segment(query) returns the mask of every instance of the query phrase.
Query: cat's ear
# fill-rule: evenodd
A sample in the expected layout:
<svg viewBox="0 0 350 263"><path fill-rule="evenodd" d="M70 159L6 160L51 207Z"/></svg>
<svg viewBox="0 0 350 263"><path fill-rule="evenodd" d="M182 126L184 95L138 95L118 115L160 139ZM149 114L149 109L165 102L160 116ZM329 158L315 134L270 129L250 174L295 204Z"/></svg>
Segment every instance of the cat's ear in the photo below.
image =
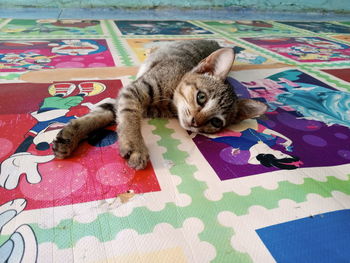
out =
<svg viewBox="0 0 350 263"><path fill-rule="evenodd" d="M232 66L235 56L234 50L231 48L222 48L217 50L201 61L192 71L192 72L200 74L206 74L204 73L210 74L224 80L229 72Z"/></svg>
<svg viewBox="0 0 350 263"><path fill-rule="evenodd" d="M267 111L268 108L267 105L259 101L254 100L250 99L238 99L237 104L238 111L234 122L238 122L243 120L261 116L263 114Z"/></svg>

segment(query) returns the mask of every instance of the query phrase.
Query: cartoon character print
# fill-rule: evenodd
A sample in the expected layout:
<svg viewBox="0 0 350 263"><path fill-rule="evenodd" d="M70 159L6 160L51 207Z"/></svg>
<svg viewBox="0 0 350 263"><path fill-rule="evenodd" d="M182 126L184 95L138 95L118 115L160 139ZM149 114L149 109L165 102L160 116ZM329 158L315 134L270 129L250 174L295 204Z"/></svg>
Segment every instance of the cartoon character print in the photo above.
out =
<svg viewBox="0 0 350 263"><path fill-rule="evenodd" d="M279 21L279 23L280 23L300 28L314 32L318 33L322 32L327 33L350 33L350 28L342 25L337 24L333 24L329 22L309 22L311 21L305 22L298 22L292 21L294 22L283 21Z"/></svg>
<svg viewBox="0 0 350 263"><path fill-rule="evenodd" d="M14 53L0 54L0 69L16 69L23 70L21 69L32 70L48 69L55 68L52 66L47 65L50 63L52 58L57 57L55 56L47 56L39 54L35 52L23 52L19 54Z"/></svg>
<svg viewBox="0 0 350 263"><path fill-rule="evenodd" d="M254 27L271 28L273 28L273 25L269 23L263 21L259 21L243 20L238 20L240 21L235 21L237 24L242 25Z"/></svg>
<svg viewBox="0 0 350 263"><path fill-rule="evenodd" d="M99 45L96 41L90 40L79 40L74 39L76 40L63 40L62 42L49 44L52 48L52 53L63 55L72 55L70 56L83 55L94 54L105 51L106 47Z"/></svg>
<svg viewBox="0 0 350 263"><path fill-rule="evenodd" d="M118 27L123 34L128 35L182 35L203 34L213 34L213 33L187 22L183 21L120 21L115 22Z"/></svg>
<svg viewBox="0 0 350 263"><path fill-rule="evenodd" d="M303 61L310 60L318 60L327 61L333 58L350 58L350 56L342 53L333 49L316 47L308 45L296 45L298 46L284 47L272 47L271 49L279 53L286 53L291 56L298 57L298 59Z"/></svg>
<svg viewBox="0 0 350 263"><path fill-rule="evenodd" d="M82 103L85 97L92 96L99 94L105 90L105 85L98 82L83 82L78 85L79 94L72 96L69 95L77 88L75 84L69 83L57 83L50 86L48 90L51 96L44 99L37 111L31 113L32 117L38 121L26 134L25 138L12 155L1 163L0 186L10 190L17 187L21 174L25 174L28 183L33 184L37 184L42 180L38 170L38 164L45 163L54 159L54 155L35 155L28 151L31 146L34 146L37 151L44 151L50 148L50 145L62 127L77 116L72 115L71 108L80 104L91 109L102 103L110 99L106 98L96 104L88 103Z"/></svg>
<svg viewBox="0 0 350 263"><path fill-rule="evenodd" d="M213 40L217 42L218 42L221 47L229 47L234 49L236 56L236 62L246 64L262 64L266 62L267 58L261 56L248 51L244 48L239 46L236 46L232 43L226 41L222 39L210 39L210 38L207 40ZM162 41L156 40L153 41L144 45L145 53L144 51L144 56L146 57L155 50L160 47L164 45L173 41L161 40Z"/></svg>
<svg viewBox="0 0 350 263"><path fill-rule="evenodd" d="M302 115L304 119L320 121L328 125L338 124L346 127L350 127L350 93L334 90L311 84L300 82L298 81L299 77L302 73L291 69L283 74L289 78L281 77L270 79L265 79L249 82L243 82L249 90L251 97L263 99L270 107L271 111L279 107L288 111L295 111Z"/></svg>
<svg viewBox="0 0 350 263"><path fill-rule="evenodd" d="M278 32L279 30L273 27L273 25L269 23L262 21L245 21L241 20L243 21L235 21L235 22L234 26L237 27L237 31L244 32Z"/></svg>
<svg viewBox="0 0 350 263"><path fill-rule="evenodd" d="M208 25L230 33L244 33L244 34L257 32L264 33L270 33L281 32L286 33L293 32L289 29L283 29L271 23L270 23L263 21L243 21L245 20L237 21L232 21L228 20L226 21L204 21L203 23L207 24Z"/></svg>
<svg viewBox="0 0 350 263"><path fill-rule="evenodd" d="M259 65L262 64L268 60L266 58L261 56L247 51L243 51L243 52L238 53L236 58L237 62L239 62L247 64Z"/></svg>
<svg viewBox="0 0 350 263"><path fill-rule="evenodd" d="M20 33L29 34L42 34L40 33L51 34L57 32L64 31L65 34L94 34L92 35L98 34L97 30L93 27L100 25L100 22L95 20L57 20L43 19L41 20L13 20L8 24L1 29L0 28L0 33L11 34L16 34Z"/></svg>
<svg viewBox="0 0 350 263"><path fill-rule="evenodd" d="M268 128L261 123L254 119L250 119L241 122L241 123L230 126L218 134L212 135L205 135L211 138L212 141L225 144L231 148L231 155L223 155L223 160L230 163L232 158L235 158L243 151L249 152L247 163L254 165L262 165L266 167L275 167L275 168L291 170L300 167L303 163L299 158L273 148L277 144L282 145L288 153L293 151L292 140L280 133L272 130ZM277 143L278 139L279 138L285 141Z"/></svg>
<svg viewBox="0 0 350 263"><path fill-rule="evenodd" d="M236 60L238 63L249 64L253 64L257 65L258 64L262 64L266 62L267 60L267 58L261 56L250 52L245 49L245 48L238 46L232 46L231 44L230 48L231 46L234 50L236 55ZM220 46L223 46L220 42Z"/></svg>
<svg viewBox="0 0 350 263"><path fill-rule="evenodd" d="M0 41L0 71L5 71L3 72L49 69L56 68L79 67L98 67L113 66L115 65L112 57L107 47L105 40L79 39L69 39L71 40L29 41ZM83 58L75 58L80 55Z"/></svg>
<svg viewBox="0 0 350 263"><path fill-rule="evenodd" d="M70 27L81 28L85 28L98 25L101 23L97 20L56 20L51 22L52 24L53 25L59 27ZM46 20L38 20L39 24L41 22L45 23Z"/></svg>
<svg viewBox="0 0 350 263"><path fill-rule="evenodd" d="M317 38L305 37L301 37L294 39L297 41L295 42L306 43L313 46L326 49L335 49L333 50L347 49L348 47L349 46L340 43L336 43L331 41L326 40Z"/></svg>
<svg viewBox="0 0 350 263"><path fill-rule="evenodd" d="M297 85L285 78L279 78L279 80L275 81L268 79L263 79L247 82L241 82L249 89L249 93L252 98L256 98L263 99L265 103L269 105L269 110L273 110L279 107L287 111L292 111L296 110L287 105L283 105L282 103L277 100L277 95L286 92L286 90L282 84L283 83L288 83L292 87L297 87Z"/></svg>
<svg viewBox="0 0 350 263"><path fill-rule="evenodd" d="M35 234L33 230L30 226L26 224L22 224L15 229L11 235L0 247L0 254L1 262L17 262L32 263L37 262L38 250L38 246ZM15 199L4 204L0 205L0 234L1 234L3 227L11 221L15 219L17 215L21 213L25 208L27 203L25 199Z"/></svg>
<svg viewBox="0 0 350 263"><path fill-rule="evenodd" d="M342 61L350 59L350 46L340 43L322 38L316 37L275 37L267 36L269 37L264 37L242 38L252 43L263 47L297 61L306 62L331 61Z"/></svg>
<svg viewBox="0 0 350 263"><path fill-rule="evenodd" d="M220 180L225 180L266 173L278 170L289 170L310 167L321 167L339 165L349 163L350 146L346 142L350 137L350 93L339 91L299 70L282 70L266 78L243 82L228 77L227 82L232 86L239 97L254 99L268 104L269 109L266 114L258 119L246 120L238 124L228 126L223 132L213 135L197 134L191 137L201 153L215 171ZM318 158L314 158L317 154Z"/></svg>
<svg viewBox="0 0 350 263"><path fill-rule="evenodd" d="M34 33L32 32L41 33L50 33L54 31L55 31L55 29L47 27L46 25L41 23L38 23L34 26L29 27L25 26L17 25L12 25L10 24L1 29L0 32L2 32L6 34L10 34L27 33Z"/></svg>

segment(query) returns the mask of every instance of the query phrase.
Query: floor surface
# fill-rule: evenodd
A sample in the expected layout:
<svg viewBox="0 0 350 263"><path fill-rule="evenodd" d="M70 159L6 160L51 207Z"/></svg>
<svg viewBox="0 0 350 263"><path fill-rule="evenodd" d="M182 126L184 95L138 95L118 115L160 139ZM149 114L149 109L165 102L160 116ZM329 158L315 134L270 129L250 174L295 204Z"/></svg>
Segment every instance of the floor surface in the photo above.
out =
<svg viewBox="0 0 350 263"><path fill-rule="evenodd" d="M0 248L0 259L10 262L263 262L348 262L350 255L350 90L350 22L270 21L173 20L169 21L9 19L0 19ZM237 53L228 81L240 97L263 101L269 105L269 111L260 118L247 120L213 136L190 134L181 128L176 120L157 119L144 121L143 132L152 160L144 171L131 170L119 155L115 127L106 127L83 142L70 159L55 160L50 147L53 139L64 124L87 113L106 99L115 97L119 89L134 79L138 68L152 48L174 40L195 38L216 39L222 46L233 47Z"/></svg>

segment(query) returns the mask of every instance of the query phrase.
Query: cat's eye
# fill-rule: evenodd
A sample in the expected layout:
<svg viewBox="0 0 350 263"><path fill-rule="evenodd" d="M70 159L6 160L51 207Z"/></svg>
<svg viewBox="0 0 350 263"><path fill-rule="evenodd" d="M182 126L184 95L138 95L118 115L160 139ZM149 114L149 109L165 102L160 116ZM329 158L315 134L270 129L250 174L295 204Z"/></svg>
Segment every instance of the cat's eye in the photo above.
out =
<svg viewBox="0 0 350 263"><path fill-rule="evenodd" d="M197 101L198 105L203 106L205 103L207 99L207 97L205 93L201 91L200 90L197 94Z"/></svg>
<svg viewBox="0 0 350 263"><path fill-rule="evenodd" d="M223 121L220 119L216 117L215 117L211 119L210 122L215 128L221 128L223 125Z"/></svg>

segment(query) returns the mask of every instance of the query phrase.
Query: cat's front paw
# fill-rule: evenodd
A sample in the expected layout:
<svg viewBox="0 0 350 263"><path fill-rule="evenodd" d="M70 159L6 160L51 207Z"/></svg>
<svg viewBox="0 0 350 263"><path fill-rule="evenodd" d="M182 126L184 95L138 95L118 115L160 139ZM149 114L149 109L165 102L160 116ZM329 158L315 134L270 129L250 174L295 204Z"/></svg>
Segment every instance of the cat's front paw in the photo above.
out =
<svg viewBox="0 0 350 263"><path fill-rule="evenodd" d="M128 165L132 168L139 170L146 168L149 158L148 150L146 146L145 146L143 142L139 142L139 143L127 140L119 140L119 149L120 155L124 158L128 160Z"/></svg>
<svg viewBox="0 0 350 263"><path fill-rule="evenodd" d="M71 154L75 149L80 141L74 136L74 133L75 129L73 128L71 124L69 124L63 128L57 135L54 141L53 142L53 147L52 145L53 152L56 158L62 159L66 158L71 155Z"/></svg>

